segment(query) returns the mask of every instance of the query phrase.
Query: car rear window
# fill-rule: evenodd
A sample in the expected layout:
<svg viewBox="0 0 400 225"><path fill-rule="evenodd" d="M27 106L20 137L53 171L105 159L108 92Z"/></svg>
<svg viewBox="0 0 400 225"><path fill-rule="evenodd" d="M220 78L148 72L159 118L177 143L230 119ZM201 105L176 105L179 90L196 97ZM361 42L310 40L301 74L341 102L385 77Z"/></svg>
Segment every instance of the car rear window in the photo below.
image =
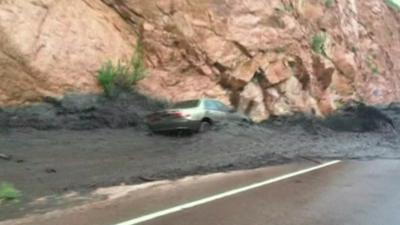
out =
<svg viewBox="0 0 400 225"><path fill-rule="evenodd" d="M199 104L199 100L193 100L189 101L185 101L174 104L171 108L172 109L179 109L194 108L198 106Z"/></svg>

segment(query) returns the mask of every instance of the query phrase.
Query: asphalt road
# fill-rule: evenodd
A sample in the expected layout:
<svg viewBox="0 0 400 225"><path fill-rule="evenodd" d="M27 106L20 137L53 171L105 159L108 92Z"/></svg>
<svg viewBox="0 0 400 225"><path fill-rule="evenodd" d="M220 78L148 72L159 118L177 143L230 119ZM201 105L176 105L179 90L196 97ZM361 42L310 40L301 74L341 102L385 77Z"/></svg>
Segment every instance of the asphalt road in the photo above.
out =
<svg viewBox="0 0 400 225"><path fill-rule="evenodd" d="M139 224L148 225L322 225L400 225L400 161L394 160L377 160L375 161L347 161L295 176L269 184L235 194L213 201L198 205L149 220ZM51 225L63 224L74 225L114 225L119 224L130 225L130 220L156 212L160 212L175 206L197 201L221 193L250 185L316 166L310 162L272 167L257 170L215 175L202 178L190 178L185 180L161 184L136 190L123 198L77 210L59 212L58 214L36 217L29 220L0 223L0 225L7 224L28 225L32 224Z"/></svg>
<svg viewBox="0 0 400 225"><path fill-rule="evenodd" d="M243 193L218 201L144 223L148 225L231 225L235 224L250 225L337 225L400 225L400 161L376 161L361 163L355 162L334 166L268 186Z"/></svg>

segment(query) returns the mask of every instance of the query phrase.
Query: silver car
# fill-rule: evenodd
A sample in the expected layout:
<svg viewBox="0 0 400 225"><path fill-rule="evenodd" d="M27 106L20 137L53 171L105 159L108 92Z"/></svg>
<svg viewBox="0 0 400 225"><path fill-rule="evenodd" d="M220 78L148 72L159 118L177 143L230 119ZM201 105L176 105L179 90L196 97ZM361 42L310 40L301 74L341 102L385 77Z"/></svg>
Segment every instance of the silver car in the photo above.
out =
<svg viewBox="0 0 400 225"><path fill-rule="evenodd" d="M165 110L150 114L146 118L146 122L150 129L155 132L178 130L185 130L203 132L209 129L209 127L224 120L231 120L251 122L251 120L246 116L230 108L221 102L216 100L208 99L195 100L185 101L177 103Z"/></svg>

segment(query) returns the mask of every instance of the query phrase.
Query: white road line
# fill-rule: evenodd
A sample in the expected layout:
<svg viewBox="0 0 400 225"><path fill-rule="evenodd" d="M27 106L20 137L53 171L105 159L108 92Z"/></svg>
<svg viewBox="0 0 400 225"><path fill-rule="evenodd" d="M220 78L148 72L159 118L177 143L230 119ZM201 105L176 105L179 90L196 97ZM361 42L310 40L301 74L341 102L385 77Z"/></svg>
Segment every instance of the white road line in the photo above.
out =
<svg viewBox="0 0 400 225"><path fill-rule="evenodd" d="M243 187L235 189L218 194L208 197L192 202L180 205L167 209L152 213L127 221L116 224L114 225L135 225L164 216L178 212L183 210L201 205L217 200L238 194L244 192L264 186L298 176L304 174L336 164L342 162L339 160L335 160L324 164L295 172L284 175L256 183Z"/></svg>

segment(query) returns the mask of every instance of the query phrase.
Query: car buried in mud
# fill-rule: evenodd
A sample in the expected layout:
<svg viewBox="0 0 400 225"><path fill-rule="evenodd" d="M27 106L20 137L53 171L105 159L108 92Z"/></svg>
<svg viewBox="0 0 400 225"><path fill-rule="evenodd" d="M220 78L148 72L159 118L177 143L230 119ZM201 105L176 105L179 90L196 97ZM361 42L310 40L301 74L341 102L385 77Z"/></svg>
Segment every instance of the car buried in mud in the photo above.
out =
<svg viewBox="0 0 400 225"><path fill-rule="evenodd" d="M164 110L150 114L146 118L146 123L152 132L177 131L204 132L208 130L211 126L223 121L239 121L251 123L251 119L243 114L236 111L227 106L223 103L217 100L209 99L200 99L196 100L192 100L179 102Z"/></svg>

